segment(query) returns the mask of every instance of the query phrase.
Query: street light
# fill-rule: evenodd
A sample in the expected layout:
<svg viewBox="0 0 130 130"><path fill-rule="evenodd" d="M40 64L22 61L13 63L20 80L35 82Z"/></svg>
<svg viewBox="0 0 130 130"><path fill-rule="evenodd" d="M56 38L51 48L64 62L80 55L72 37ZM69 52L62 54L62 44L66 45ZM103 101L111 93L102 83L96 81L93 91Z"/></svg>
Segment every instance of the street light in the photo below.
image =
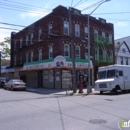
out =
<svg viewBox="0 0 130 130"><path fill-rule="evenodd" d="M89 19L91 14L102 4L111 0L106 0L102 2L89 14L88 15L88 81L87 94L91 93L92 91L91 87L90 86L90 26Z"/></svg>

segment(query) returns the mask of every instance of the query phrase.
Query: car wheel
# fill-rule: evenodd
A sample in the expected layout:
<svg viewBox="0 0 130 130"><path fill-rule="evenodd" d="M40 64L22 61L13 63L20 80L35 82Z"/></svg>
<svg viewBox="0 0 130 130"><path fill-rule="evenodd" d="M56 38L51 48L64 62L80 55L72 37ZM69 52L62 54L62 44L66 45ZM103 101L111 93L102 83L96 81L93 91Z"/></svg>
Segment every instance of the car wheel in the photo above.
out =
<svg viewBox="0 0 130 130"><path fill-rule="evenodd" d="M103 91L100 91L100 94L103 94Z"/></svg>
<svg viewBox="0 0 130 130"><path fill-rule="evenodd" d="M12 92L14 90L12 85L10 89Z"/></svg>
<svg viewBox="0 0 130 130"><path fill-rule="evenodd" d="M25 88L21 89L24 91L27 89Z"/></svg>

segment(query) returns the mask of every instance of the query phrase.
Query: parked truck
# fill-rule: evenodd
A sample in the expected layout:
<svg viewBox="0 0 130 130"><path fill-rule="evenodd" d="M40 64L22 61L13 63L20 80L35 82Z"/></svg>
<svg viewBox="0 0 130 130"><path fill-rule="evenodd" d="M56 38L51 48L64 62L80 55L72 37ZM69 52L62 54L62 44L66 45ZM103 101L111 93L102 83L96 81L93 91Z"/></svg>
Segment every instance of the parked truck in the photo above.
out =
<svg viewBox="0 0 130 130"><path fill-rule="evenodd" d="M111 65L103 67L100 67L98 71L98 78L95 82L95 89L96 91L100 91L101 95L104 91L114 91L116 94L118 90L124 91L129 90L130 90L130 66L128 65L120 65L114 64L116 65Z"/></svg>

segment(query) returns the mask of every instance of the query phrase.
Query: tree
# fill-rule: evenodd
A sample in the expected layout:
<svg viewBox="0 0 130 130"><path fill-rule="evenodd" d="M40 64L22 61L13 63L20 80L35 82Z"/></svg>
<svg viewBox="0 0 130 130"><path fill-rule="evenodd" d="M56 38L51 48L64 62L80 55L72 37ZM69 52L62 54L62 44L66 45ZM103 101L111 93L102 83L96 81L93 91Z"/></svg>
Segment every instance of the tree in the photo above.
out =
<svg viewBox="0 0 130 130"><path fill-rule="evenodd" d="M9 60L10 56L10 37L6 37L6 39L5 37L3 42L0 42L0 46L1 56L1 65L9 65L9 62L5 62Z"/></svg>

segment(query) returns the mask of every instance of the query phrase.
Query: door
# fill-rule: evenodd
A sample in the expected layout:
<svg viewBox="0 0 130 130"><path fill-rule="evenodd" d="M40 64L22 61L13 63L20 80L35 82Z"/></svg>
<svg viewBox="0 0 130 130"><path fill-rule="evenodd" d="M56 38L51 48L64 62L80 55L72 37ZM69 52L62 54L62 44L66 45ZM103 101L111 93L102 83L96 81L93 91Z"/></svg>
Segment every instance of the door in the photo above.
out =
<svg viewBox="0 0 130 130"><path fill-rule="evenodd" d="M125 90L124 78L123 74L123 70L119 70L118 73L119 71L119 76L115 78L118 78L119 85L121 89L121 90Z"/></svg>

